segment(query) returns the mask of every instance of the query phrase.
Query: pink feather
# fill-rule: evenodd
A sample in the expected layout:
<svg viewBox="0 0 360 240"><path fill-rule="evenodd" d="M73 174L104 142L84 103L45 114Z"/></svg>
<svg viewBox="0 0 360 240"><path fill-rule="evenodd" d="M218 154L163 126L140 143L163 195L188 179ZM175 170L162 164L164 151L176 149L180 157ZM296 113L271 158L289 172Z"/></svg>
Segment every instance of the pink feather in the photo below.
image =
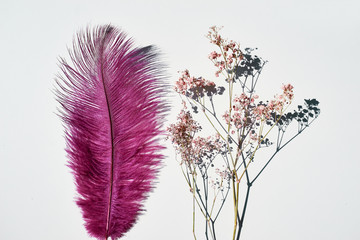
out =
<svg viewBox="0 0 360 240"><path fill-rule="evenodd" d="M167 108L164 98L167 86L163 82L162 66L157 59L157 54L151 46L143 48L133 48L132 40L128 39L124 33L109 25L95 28L92 32L88 29L78 34L73 45L73 51L69 51L73 67L63 59L59 62L63 74L58 76L56 94L58 102L61 104L60 115L65 124L66 149L69 160L68 164L74 175L78 193L77 204L81 209L87 231L90 235L99 239L116 239L122 237L135 223L142 210L142 203L152 188L163 156L160 152L163 148L158 141L163 132L161 128Z"/></svg>

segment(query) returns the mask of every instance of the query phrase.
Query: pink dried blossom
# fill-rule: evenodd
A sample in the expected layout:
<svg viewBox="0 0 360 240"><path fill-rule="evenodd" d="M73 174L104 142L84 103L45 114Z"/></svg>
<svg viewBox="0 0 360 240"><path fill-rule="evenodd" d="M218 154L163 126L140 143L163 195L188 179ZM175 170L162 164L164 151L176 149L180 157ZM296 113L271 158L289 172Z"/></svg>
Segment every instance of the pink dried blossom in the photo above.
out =
<svg viewBox="0 0 360 240"><path fill-rule="evenodd" d="M198 163L203 156L212 151L220 149L222 145L217 135L213 136L209 136L205 138L199 136L195 137L195 134L201 130L200 126L192 117L189 111L185 111L186 107L187 108L185 103L183 100L183 104L184 108L180 112L177 119L177 123L171 125L166 129L169 133L169 137L175 146L176 151L181 155L182 163L186 162L187 163Z"/></svg>
<svg viewBox="0 0 360 240"><path fill-rule="evenodd" d="M293 94L293 86L290 84L286 84L288 85L283 85L282 87L284 95L291 101L292 100L294 95Z"/></svg>
<svg viewBox="0 0 360 240"><path fill-rule="evenodd" d="M220 28L216 27L211 27L209 32L207 36L211 43L212 43L216 45L220 48L221 52L221 54L219 54L214 51L210 53L209 58L213 61L214 65L219 69L215 72L215 76L218 77L221 72L225 69L229 70L233 70L237 63L243 59L243 55L241 50L240 49L240 44L233 42L232 40L230 41L223 39L219 33ZM223 60L219 60L217 59L222 56L223 56Z"/></svg>
<svg viewBox="0 0 360 240"><path fill-rule="evenodd" d="M193 88L200 87L198 88L203 88L211 86L215 86L215 83L211 81L205 79L201 77L195 78L197 77L190 76L189 72L190 71L186 70L182 72L181 71L181 75L178 80L179 81L176 81L174 89L177 92L181 94L186 94L187 91Z"/></svg>
<svg viewBox="0 0 360 240"><path fill-rule="evenodd" d="M226 124L227 124L231 121L230 116L228 111L226 111L223 115L222 117L225 119Z"/></svg>
<svg viewBox="0 0 360 240"><path fill-rule="evenodd" d="M215 173L221 177L221 179L227 179L231 177L231 173L228 169L222 170L221 170L218 168L216 168L215 171Z"/></svg>
<svg viewBox="0 0 360 240"><path fill-rule="evenodd" d="M221 56L221 54L220 54L215 51L211 52L209 55L209 59L213 60Z"/></svg>

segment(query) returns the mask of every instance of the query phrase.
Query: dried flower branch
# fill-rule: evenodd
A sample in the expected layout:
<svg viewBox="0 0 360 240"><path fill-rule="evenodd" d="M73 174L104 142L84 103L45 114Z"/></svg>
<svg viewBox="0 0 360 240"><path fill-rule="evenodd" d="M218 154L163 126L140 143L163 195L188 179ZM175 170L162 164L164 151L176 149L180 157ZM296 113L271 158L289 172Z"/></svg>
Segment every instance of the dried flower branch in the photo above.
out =
<svg viewBox="0 0 360 240"><path fill-rule="evenodd" d="M286 112L294 98L293 88L292 84L285 84L281 87L282 93L275 95L273 99L266 101L261 101L255 91L261 71L267 62L252 53L256 49L246 48L241 51L239 43L224 39L219 33L220 27L211 27L207 37L211 43L218 47L218 51L213 51L208 56L216 68L215 77L222 75L225 79L223 87L220 81L212 81L199 77L190 76L189 70L184 70L175 85L174 90L191 105L192 111L188 110L186 102L182 101L183 107L178 117L178 121L168 127L169 137L181 159L181 164L184 175L193 197L193 235L196 240L195 221L195 206L199 209L205 219L205 239L216 239L215 223L231 191L233 198L234 220L233 239L240 239L241 232L247 207L250 190L256 180L263 172L278 152L307 128L320 115L319 102L315 99L305 100L305 105L292 112ZM267 148L274 151L260 171L251 173L256 177L250 178L250 165L253 161L258 150ZM214 134L207 137L197 136L203 127L194 119L192 114L199 114L198 109L214 129ZM214 103L214 98L227 92L228 105L225 109L221 109L220 119ZM297 122L299 128L295 134L291 135L285 133L292 122ZM245 197L242 203L240 197L240 190L245 191ZM244 177L245 177L245 189L239 189ZM275 132L275 140L270 140L270 132Z"/></svg>

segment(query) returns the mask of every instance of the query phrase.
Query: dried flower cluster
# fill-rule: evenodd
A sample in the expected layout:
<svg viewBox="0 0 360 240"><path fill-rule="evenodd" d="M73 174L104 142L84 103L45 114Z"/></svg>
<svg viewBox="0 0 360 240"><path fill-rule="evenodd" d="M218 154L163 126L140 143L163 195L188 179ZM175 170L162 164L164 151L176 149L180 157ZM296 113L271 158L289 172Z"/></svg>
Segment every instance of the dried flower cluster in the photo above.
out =
<svg viewBox="0 0 360 240"><path fill-rule="evenodd" d="M232 70L242 61L244 57L242 52L240 49L240 44L233 41L228 41L222 38L219 32L220 28L213 26L208 33L207 37L211 42L219 47L220 52L213 51L209 55L209 59L213 62L215 66L218 70L214 73L217 78L221 72L222 74L224 70Z"/></svg>
<svg viewBox="0 0 360 240"><path fill-rule="evenodd" d="M190 111L187 111L186 103L183 101L183 108L178 116L178 120L176 124L172 124L166 129L170 134L171 141L175 146L176 150L181 157L182 163L185 162L188 164L200 164L203 160L204 156L208 153L221 150L221 145L220 140L218 136L209 136L206 138L198 136L194 137L196 133L200 131L201 129L200 125L192 118Z"/></svg>
<svg viewBox="0 0 360 240"><path fill-rule="evenodd" d="M185 94L188 90L198 88L199 90L204 89L215 86L215 83L211 81L205 80L205 79L201 77L195 78L196 77L191 77L188 70L186 70L181 73L181 77L179 79L176 83L176 85L174 88L175 91L181 94Z"/></svg>

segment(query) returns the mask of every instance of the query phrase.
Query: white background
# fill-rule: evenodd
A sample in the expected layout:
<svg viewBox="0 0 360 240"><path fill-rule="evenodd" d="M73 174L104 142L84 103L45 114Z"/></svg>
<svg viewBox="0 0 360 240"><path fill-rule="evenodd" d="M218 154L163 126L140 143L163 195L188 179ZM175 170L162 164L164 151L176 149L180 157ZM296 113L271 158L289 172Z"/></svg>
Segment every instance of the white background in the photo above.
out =
<svg viewBox="0 0 360 240"><path fill-rule="evenodd" d="M246 240L259 240L268 239L285 240L324 239L331 240L346 239L353 240L360 239L360 163L358 154L359 110L360 3L355 0L311 0L295 1L287 0L189 1L144 1L131 0L105 1L57 1L23 0L19 1L1 0L0 5L0 230L0 239L53 239L88 239L79 209L74 202L75 191L72 176L66 166L62 123L55 114L57 105L52 92L59 56L67 56L66 46L70 46L75 32L83 27L109 23L122 28L141 46L155 44L163 51L163 60L169 64L170 82L177 80L177 71L187 68L195 75L213 78L214 69L206 57L213 49L204 36L212 25L224 26L223 35L241 42L243 47L259 47L258 54L269 61L262 75L258 91L260 96L271 96L278 91L282 83L292 83L295 88L295 104L302 104L302 99L315 97L320 101L321 115L313 125L282 151L257 182L252 191L242 238ZM159 177L157 187L145 204L147 211L123 239L131 240L144 239L192 239L191 228L191 195L186 187L178 165L174 158L174 152L169 143L164 166ZM174 110L169 118L173 121L177 115ZM254 164L262 164L261 158ZM171 101L178 103L176 96Z"/></svg>

